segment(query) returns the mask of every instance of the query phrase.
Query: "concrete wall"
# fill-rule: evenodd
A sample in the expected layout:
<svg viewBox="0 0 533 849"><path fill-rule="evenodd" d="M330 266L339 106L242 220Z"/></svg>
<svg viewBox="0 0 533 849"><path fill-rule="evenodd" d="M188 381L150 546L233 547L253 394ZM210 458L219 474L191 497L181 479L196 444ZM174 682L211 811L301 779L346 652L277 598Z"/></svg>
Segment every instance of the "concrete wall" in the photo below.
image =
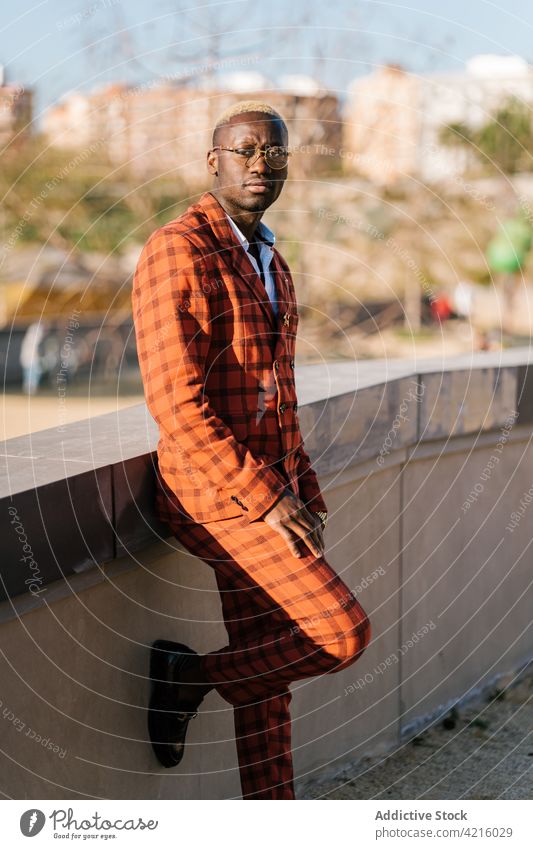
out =
<svg viewBox="0 0 533 849"><path fill-rule="evenodd" d="M305 783L341 766L343 761L387 750L460 699L524 665L533 655L530 552L533 491L532 459L533 403L526 350L436 362L343 363L301 368L297 374L304 437L318 472L331 516L326 535L328 559L370 614L374 637L360 660L340 674L297 682L292 687L293 744L297 792L305 796ZM216 585L210 567L189 555L151 520L149 486L156 436L143 406L90 421L93 469L73 472L75 448L82 449L81 423L61 435L61 449L69 458L67 466L52 472L47 444L59 443L56 432L34 433L31 450L23 438L3 443L4 479L3 515L14 505L34 550L46 530L50 549L74 552L59 581L40 553L43 580L38 593L20 591L20 553L14 547L2 572L4 584L18 587L0 606L0 746L4 755L0 769L0 790L13 798L240 798L231 707L212 691L189 728L186 756L177 770L164 771L153 758L146 731L148 645L158 636L184 641L203 653L227 642ZM51 486L58 486L67 479L71 510L66 521L59 502L39 520ZM80 526L87 553L83 558L71 517L81 516L89 493L101 506ZM104 517L115 542L107 554L100 533ZM4 540L12 539L13 526L5 525ZM94 485L107 480L107 490Z"/></svg>

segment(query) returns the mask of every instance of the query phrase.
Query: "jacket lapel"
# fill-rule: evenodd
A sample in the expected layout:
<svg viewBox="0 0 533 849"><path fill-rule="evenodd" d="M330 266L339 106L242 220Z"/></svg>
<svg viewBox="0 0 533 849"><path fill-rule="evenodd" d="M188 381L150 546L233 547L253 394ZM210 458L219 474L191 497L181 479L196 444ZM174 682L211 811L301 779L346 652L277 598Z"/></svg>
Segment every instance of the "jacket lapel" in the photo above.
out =
<svg viewBox="0 0 533 849"><path fill-rule="evenodd" d="M241 278L260 305L273 328L277 329L279 324L263 283L229 223L225 211L211 192L205 192L199 199L198 204L207 217L219 247L220 251L227 251L230 256L232 268ZM280 266L274 248L274 255L270 267L271 273L275 273L276 288L278 299L280 320L286 309L286 295L285 286L281 284L284 274Z"/></svg>

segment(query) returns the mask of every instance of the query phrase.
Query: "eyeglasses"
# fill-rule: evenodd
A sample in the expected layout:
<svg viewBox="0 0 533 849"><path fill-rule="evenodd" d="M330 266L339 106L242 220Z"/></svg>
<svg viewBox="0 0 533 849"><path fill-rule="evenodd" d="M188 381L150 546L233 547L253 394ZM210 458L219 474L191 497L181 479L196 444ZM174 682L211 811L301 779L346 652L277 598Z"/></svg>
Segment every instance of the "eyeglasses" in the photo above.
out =
<svg viewBox="0 0 533 849"><path fill-rule="evenodd" d="M256 147L238 148L233 148L221 146L217 146L211 149L216 151L217 149L229 151L234 153L245 162L246 167L250 167L257 159L260 154L264 155L267 165L274 170L279 170L284 168L288 163L288 159L291 154L285 147L277 146L268 146L264 149Z"/></svg>

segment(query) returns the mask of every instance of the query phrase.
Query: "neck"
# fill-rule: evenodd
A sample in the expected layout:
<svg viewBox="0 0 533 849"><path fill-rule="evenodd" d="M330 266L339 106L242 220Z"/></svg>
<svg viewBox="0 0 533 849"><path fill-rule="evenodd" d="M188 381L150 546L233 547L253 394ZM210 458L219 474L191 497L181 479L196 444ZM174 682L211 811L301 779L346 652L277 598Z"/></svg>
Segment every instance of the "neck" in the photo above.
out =
<svg viewBox="0 0 533 849"><path fill-rule="evenodd" d="M253 237L262 217L263 212L256 212L244 211L229 201L218 194L216 190L212 190L212 194L217 198L217 200L224 210L235 222L238 227L248 241L252 241Z"/></svg>

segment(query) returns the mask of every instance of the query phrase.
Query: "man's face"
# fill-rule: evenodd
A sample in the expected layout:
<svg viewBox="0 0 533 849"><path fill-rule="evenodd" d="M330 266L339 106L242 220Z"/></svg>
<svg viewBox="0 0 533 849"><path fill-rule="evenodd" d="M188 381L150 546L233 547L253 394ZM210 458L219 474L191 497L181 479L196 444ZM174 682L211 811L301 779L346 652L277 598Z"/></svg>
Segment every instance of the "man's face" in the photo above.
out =
<svg viewBox="0 0 533 849"><path fill-rule="evenodd" d="M261 212L267 209L279 196L288 174L288 165L281 169L273 169L267 164L263 155L259 155L248 167L244 157L230 151L217 149L208 153L208 169L213 175L218 172L213 187L217 189L217 194L237 208L252 212ZM215 145L233 148L259 148L263 149L267 146L276 146L287 147L288 137L284 124L278 119L259 112L252 112L234 116L231 120L230 124L222 127L217 135Z"/></svg>

